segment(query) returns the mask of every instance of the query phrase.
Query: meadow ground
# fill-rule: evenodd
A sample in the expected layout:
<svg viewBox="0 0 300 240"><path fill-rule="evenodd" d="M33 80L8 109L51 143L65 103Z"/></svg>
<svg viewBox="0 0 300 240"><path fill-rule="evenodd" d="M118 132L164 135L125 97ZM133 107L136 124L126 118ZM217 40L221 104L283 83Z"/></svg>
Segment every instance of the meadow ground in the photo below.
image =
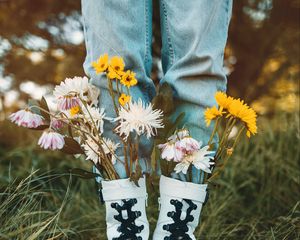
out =
<svg viewBox="0 0 300 240"><path fill-rule="evenodd" d="M243 139L222 175L210 185L210 198L202 213L201 224L196 233L197 239L300 239L300 148L299 115L275 115L271 120L263 119L259 121L259 134L250 140ZM15 126L7 122L1 122L0 127L1 131L0 144L0 239L24 239L28 240L41 239L105 239L105 211L103 205L99 204L96 192L95 182L91 179L85 180L69 174L69 168L80 167L89 170L89 166L83 161L59 153L45 152L36 146L37 135ZM152 230L155 226L158 213L157 199L158 192L158 179L154 181L155 188L148 186L150 194L148 216Z"/></svg>

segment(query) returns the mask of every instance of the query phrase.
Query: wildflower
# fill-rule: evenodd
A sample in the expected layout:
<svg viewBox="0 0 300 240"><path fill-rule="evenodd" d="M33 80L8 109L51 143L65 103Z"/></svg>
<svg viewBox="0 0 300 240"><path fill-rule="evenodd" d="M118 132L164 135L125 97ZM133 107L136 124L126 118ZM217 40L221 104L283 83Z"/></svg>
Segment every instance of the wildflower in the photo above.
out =
<svg viewBox="0 0 300 240"><path fill-rule="evenodd" d="M52 119L51 122L50 126L55 129L59 129L63 127L64 123L63 121L55 119Z"/></svg>
<svg viewBox="0 0 300 240"><path fill-rule="evenodd" d="M39 144L41 148L54 150L58 149L62 149L65 143L63 135L60 134L51 130L47 130L45 131L44 131L38 142L38 146Z"/></svg>
<svg viewBox="0 0 300 240"><path fill-rule="evenodd" d="M152 105L149 103L148 105L144 105L140 98L137 103L129 102L128 106L128 110L122 107L119 111L119 116L114 120L120 122L116 129L117 133L118 133L126 139L129 137L130 132L136 132L137 135L145 134L148 138L155 135L157 128L163 128L162 119L162 111L157 109L155 110L152 109Z"/></svg>
<svg viewBox="0 0 300 240"><path fill-rule="evenodd" d="M63 111L71 109L72 107L79 106L80 104L80 98L84 99L82 100L87 100L86 96L91 87L91 86L88 81L88 77L75 77L73 78L67 78L57 86L55 88L53 93L56 98L57 98L58 102L58 108Z"/></svg>
<svg viewBox="0 0 300 240"><path fill-rule="evenodd" d="M210 155L216 152L212 151L208 151L209 147L210 146L206 146L190 154L188 154L183 158L181 162L176 165L174 169L176 173L178 173L182 172L186 174L188 169L191 164L195 166L195 168L202 170L208 173L211 173L210 166L214 164L214 163L209 160L213 160L213 156ZM201 147L202 143L200 143Z"/></svg>
<svg viewBox="0 0 300 240"><path fill-rule="evenodd" d="M230 115L239 119L244 123L247 129L246 135L249 137L252 135L256 134L257 132L256 118L257 118L256 112L241 100L239 99L234 99L229 106L228 110L229 114Z"/></svg>
<svg viewBox="0 0 300 240"><path fill-rule="evenodd" d="M103 54L105 55L101 55L96 62L93 62L92 65L94 68L97 74L104 72L108 69L108 54Z"/></svg>
<svg viewBox="0 0 300 240"><path fill-rule="evenodd" d="M82 145L82 146L87 157L86 160L90 160L94 162L95 164L100 163L101 163L101 160L99 146L91 137L88 137Z"/></svg>
<svg viewBox="0 0 300 240"><path fill-rule="evenodd" d="M135 77L135 73L129 70L127 71L123 74L120 82L125 86L129 87L128 88L137 84L138 81L137 80Z"/></svg>
<svg viewBox="0 0 300 240"><path fill-rule="evenodd" d="M115 152L119 146L121 144L113 142L112 140L107 138L103 138L103 142L102 146L105 154L110 154L111 156L112 165L113 164L117 163L116 162L116 157Z"/></svg>
<svg viewBox="0 0 300 240"><path fill-rule="evenodd" d="M228 109L229 105L233 100L233 98L232 97L228 97L225 92L218 91L217 93L216 91L215 98L218 104L221 108L221 112L224 109Z"/></svg>
<svg viewBox="0 0 300 240"><path fill-rule="evenodd" d="M79 113L80 111L80 107L79 106L75 106L70 109L70 113L71 117L73 117Z"/></svg>
<svg viewBox="0 0 300 240"><path fill-rule="evenodd" d="M131 96L127 95L123 93L122 93L120 97L119 98L119 102L121 106L123 106L127 104L131 99Z"/></svg>
<svg viewBox="0 0 300 240"><path fill-rule="evenodd" d="M123 75L124 68L125 66L124 62L122 58L117 56L115 56L111 58L109 63L108 72L107 74L108 78L113 79L118 79L120 80L122 75Z"/></svg>
<svg viewBox="0 0 300 240"><path fill-rule="evenodd" d="M184 152L188 152L189 153L198 150L200 147L199 142L192 138L193 137L187 136L183 138L182 139L175 143L176 147L180 149Z"/></svg>
<svg viewBox="0 0 300 240"><path fill-rule="evenodd" d="M28 108L26 109L17 111L17 112L10 115L9 117L11 121L19 126L30 128L36 128L41 125L42 125L43 121L43 117L39 115L34 113L29 109Z"/></svg>
<svg viewBox="0 0 300 240"><path fill-rule="evenodd" d="M222 111L217 109L216 106L211 107L213 108L207 108L204 114L205 115L205 119L207 126L209 126L211 122L211 120L213 120L219 116L222 116L223 112L222 114Z"/></svg>
<svg viewBox="0 0 300 240"><path fill-rule="evenodd" d="M99 130L102 134L104 130L103 128L104 124L104 120L108 118L105 117L105 109L103 108L100 109L96 107L87 106L82 108L82 113L84 116L84 120L90 123L90 125L93 125L95 123L98 130Z"/></svg>
<svg viewBox="0 0 300 240"><path fill-rule="evenodd" d="M162 151L161 156L161 158L166 160L168 161L172 161L172 160L176 162L180 162L182 159L184 154L182 150L175 146L175 143L171 143L170 142L163 144L159 144L158 147Z"/></svg>

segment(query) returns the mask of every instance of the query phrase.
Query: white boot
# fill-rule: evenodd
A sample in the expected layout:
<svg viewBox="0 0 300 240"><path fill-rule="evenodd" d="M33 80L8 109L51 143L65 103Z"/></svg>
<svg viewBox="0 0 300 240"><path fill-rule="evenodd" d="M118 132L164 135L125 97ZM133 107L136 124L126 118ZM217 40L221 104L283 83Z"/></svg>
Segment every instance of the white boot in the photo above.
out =
<svg viewBox="0 0 300 240"><path fill-rule="evenodd" d="M160 181L160 200L159 198L160 210L159 217L153 237L153 240L195 240L194 231L197 226L198 226L202 205L205 201L207 184L197 184L188 182L184 182L163 176L161 176Z"/></svg>
<svg viewBox="0 0 300 240"><path fill-rule="evenodd" d="M107 236L108 240L147 240L149 237L149 224L146 216L146 212L145 208L147 200L147 196L145 178L141 178L138 183L140 187L138 187L128 179L124 179L108 181L102 181L102 189L103 199L105 202L106 210Z"/></svg>

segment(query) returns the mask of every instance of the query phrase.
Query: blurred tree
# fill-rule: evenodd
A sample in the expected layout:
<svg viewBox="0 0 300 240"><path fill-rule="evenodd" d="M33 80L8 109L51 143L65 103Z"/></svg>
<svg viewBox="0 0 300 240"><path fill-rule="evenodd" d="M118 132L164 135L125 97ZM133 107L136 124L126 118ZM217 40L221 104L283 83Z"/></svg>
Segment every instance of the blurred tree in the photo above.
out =
<svg viewBox="0 0 300 240"><path fill-rule="evenodd" d="M82 31L80 16L80 1L68 0L64 1L56 0L1 0L0 5L0 64L3 68L3 74L13 78L13 88L18 88L21 83L28 80L41 84L56 83L68 76L83 74L82 64L85 54L85 49L82 42L75 42L72 33ZM290 80L299 80L299 10L300 4L299 0L238 0L234 2L233 16L230 28L229 39L226 55L226 61L231 71L228 82L230 94L243 97L249 102L256 100L273 88L276 82L284 76ZM154 0L153 53L156 60L160 60L160 49L161 45L159 21L159 3ZM153 78L157 80L159 76L159 61L155 61L153 74ZM270 68L270 64L275 67Z"/></svg>

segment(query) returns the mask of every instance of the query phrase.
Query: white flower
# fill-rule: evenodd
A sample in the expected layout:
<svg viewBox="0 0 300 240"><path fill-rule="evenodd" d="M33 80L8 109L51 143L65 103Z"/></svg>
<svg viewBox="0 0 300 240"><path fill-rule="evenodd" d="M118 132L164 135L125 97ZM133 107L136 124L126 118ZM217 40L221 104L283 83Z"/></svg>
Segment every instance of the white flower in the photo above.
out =
<svg viewBox="0 0 300 240"><path fill-rule="evenodd" d="M180 162L182 159L184 154L180 149L176 147L174 143L173 143L168 142L164 144L160 144L159 143L158 148L162 149L161 158L166 160L169 161L174 160L176 162Z"/></svg>
<svg viewBox="0 0 300 240"><path fill-rule="evenodd" d="M67 110L73 107L80 105L80 99L91 105L95 105L98 103L98 99L100 91L100 90L91 84L90 85L89 81L87 77L75 77L73 78L67 78L57 86L55 88L53 94L57 99L58 101L58 108L61 110Z"/></svg>
<svg viewBox="0 0 300 240"><path fill-rule="evenodd" d="M198 150L199 150L200 146L198 141L189 136L183 138L182 139L175 143L176 147L180 149L185 152L192 152Z"/></svg>
<svg viewBox="0 0 300 240"><path fill-rule="evenodd" d="M41 125L43 124L43 117L39 115L34 113L30 110L28 109L24 109L26 110L20 110L17 112L10 115L9 118L12 122L17 124L19 126L30 128L36 128Z"/></svg>
<svg viewBox="0 0 300 240"><path fill-rule="evenodd" d="M152 105L150 103L144 106L144 104L140 98L137 103L131 102L128 105L128 110L122 107L119 111L119 116L114 120L120 122L116 129L117 133L118 133L126 139L129 137L130 132L136 132L137 135L145 134L148 138L155 135L158 128L163 128L162 119L162 111L157 109L155 110L152 109Z"/></svg>
<svg viewBox="0 0 300 240"><path fill-rule="evenodd" d="M85 92L87 92L89 88L89 84L88 79L87 77L75 77L73 78L66 78L65 80L55 87L53 94L56 98L59 98L67 96L83 96Z"/></svg>
<svg viewBox="0 0 300 240"><path fill-rule="evenodd" d="M93 120L94 121L96 125L98 130L102 133L103 133L104 120L108 118L105 117L105 109L103 108L100 109L95 107L87 106L87 109L86 107L82 107L82 111L84 115L84 119L88 121L91 124L93 124Z"/></svg>
<svg viewBox="0 0 300 240"><path fill-rule="evenodd" d="M186 137L189 137L190 135L189 131L188 130L183 128L183 129L178 130L178 131L168 138L168 141L174 142L174 143L178 140L180 140Z"/></svg>
<svg viewBox="0 0 300 240"><path fill-rule="evenodd" d="M212 154L216 152L212 151L208 151L209 146L206 146L190 154L188 154L183 158L181 162L176 165L174 169L176 173L182 172L186 174L190 164L193 164L197 169L202 170L208 173L211 173L210 166L214 164L214 163L210 161L214 158ZM202 144L200 141L200 148Z"/></svg>
<svg viewBox="0 0 300 240"><path fill-rule="evenodd" d="M102 146L105 154L111 154L111 160L114 165L116 162L116 157L115 152L119 146L121 144L117 143L114 143L111 139L105 138L103 138L103 142Z"/></svg>
<svg viewBox="0 0 300 240"><path fill-rule="evenodd" d="M101 158L103 158L104 157L99 146L92 138L88 137L88 138L82 146L83 146L85 153L87 157L86 160L90 160L94 162L96 164L101 162ZM115 143L111 140L107 138L102 138L103 142L101 146L102 146L105 155L111 154L111 160L114 165L116 162L116 157L115 152L118 147L119 147L119 143Z"/></svg>
<svg viewBox="0 0 300 240"><path fill-rule="evenodd" d="M91 138L87 138L89 139L85 140L85 143L83 144L82 145L84 149L84 151L87 157L86 160L90 160L94 162L96 164L101 162L101 160L99 148L98 144Z"/></svg>
<svg viewBox="0 0 300 240"><path fill-rule="evenodd" d="M62 149L65 143L63 135L60 134L56 132L49 130L45 130L47 131L44 131L38 142L38 146L39 144L41 148L54 150L58 149Z"/></svg>

